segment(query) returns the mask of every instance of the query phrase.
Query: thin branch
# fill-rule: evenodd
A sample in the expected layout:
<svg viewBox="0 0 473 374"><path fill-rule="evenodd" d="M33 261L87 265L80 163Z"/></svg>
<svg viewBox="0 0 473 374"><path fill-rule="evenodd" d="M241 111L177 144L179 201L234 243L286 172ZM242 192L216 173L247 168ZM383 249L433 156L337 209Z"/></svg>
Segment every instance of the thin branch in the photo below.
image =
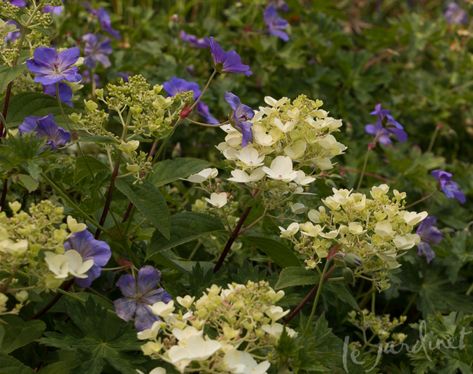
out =
<svg viewBox="0 0 473 374"><path fill-rule="evenodd" d="M230 236L213 270L214 274L220 269L223 264L226 257L230 251L232 245L238 237L241 229L248 216L251 211L252 207L247 207L239 219L238 222Z"/></svg>
<svg viewBox="0 0 473 374"><path fill-rule="evenodd" d="M98 226L95 235L95 239L99 239L102 230L101 229L105 222L109 212L112 200L115 183L117 177L119 172L120 160L119 155L115 163L111 178L109 187L107 191L106 199L105 203L99 223L99 228Z"/></svg>
<svg viewBox="0 0 473 374"><path fill-rule="evenodd" d="M40 318L45 314L60 300L64 293L58 292L45 307L38 312L29 319L35 320ZM60 289L64 291L68 291L72 286L74 282L74 278L62 284Z"/></svg>

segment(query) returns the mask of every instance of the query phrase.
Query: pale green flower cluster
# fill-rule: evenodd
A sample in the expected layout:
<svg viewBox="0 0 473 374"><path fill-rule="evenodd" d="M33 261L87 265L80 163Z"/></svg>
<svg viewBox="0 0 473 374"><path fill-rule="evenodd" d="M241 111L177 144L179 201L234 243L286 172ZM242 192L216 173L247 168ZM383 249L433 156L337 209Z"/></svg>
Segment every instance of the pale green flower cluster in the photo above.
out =
<svg viewBox="0 0 473 374"><path fill-rule="evenodd" d="M118 151L126 163L127 172L134 175L136 179L140 179L150 171L151 163L146 153L139 150L140 142L148 138L155 140L167 137L173 130L173 126L176 122L182 109L192 98L188 93L180 94L173 97L166 97L161 94L162 86L158 85L151 86L142 75L136 75L129 78L128 83L122 80L117 84L108 84L105 90L96 90L97 99L85 101L85 113L73 113L70 117L79 130L85 131L91 135L105 137L109 140L106 147L109 154L113 150ZM113 131L117 123L121 126L119 131Z"/></svg>
<svg viewBox="0 0 473 374"><path fill-rule="evenodd" d="M286 228L281 228L281 237L288 238L293 241L295 249L304 256L307 268L315 268L320 261L328 256L329 248L337 249L337 258L343 258L348 265L354 265L354 275L371 279L381 291L389 287L388 276L389 271L400 266L397 258L420 242L419 235L412 233L415 226L428 216L427 212L416 213L405 209L405 202L406 194L394 190L392 196L388 195L389 187L384 185L371 187L370 196L344 189L333 189L333 195L322 200L325 206L321 206L316 210L310 210L308 214L309 221L302 223L292 223Z"/></svg>
<svg viewBox="0 0 473 374"><path fill-rule="evenodd" d="M151 86L142 75L134 75L129 78L128 82L120 80L118 84L108 84L105 90L101 89L96 90L97 101L90 100L85 103L85 114L72 114L71 119L83 129L93 135L105 135L118 141L123 140L129 140L142 136L154 138L161 138L167 136L171 131L173 125L177 120L182 109L193 98L187 93L165 98L162 94L162 85ZM109 122L113 120L112 116L116 116L122 128L122 136L114 133L108 128ZM100 108L99 102L105 107Z"/></svg>
<svg viewBox="0 0 473 374"><path fill-rule="evenodd" d="M162 320L155 322L151 329L138 333L138 339L149 341L142 346L143 353L156 359L161 359L175 366L180 372L247 373L263 374L267 372L276 345L284 329L283 325L278 322L288 312L275 305L284 295L283 291L275 292L265 281L255 282L250 281L245 285L233 283L224 288L213 285L197 300L190 296L175 298L181 307L177 310L172 300L167 304L159 301L151 307L152 312ZM286 328L287 335L292 336L296 334L293 330Z"/></svg>
<svg viewBox="0 0 473 374"><path fill-rule="evenodd" d="M21 210L21 204L17 202L9 203L13 215L9 218L4 211L0 213L0 314L7 312L6 303L8 299L7 294L11 295L19 301L11 312L17 312L26 300L28 296L27 292L36 291L40 292L44 290L58 288L63 280L57 278L44 257L58 255L64 253L64 243L75 226L83 230L85 225L77 223L69 216L69 230L67 224L63 223L64 217L63 208L56 205L47 199L29 207L29 213Z"/></svg>
<svg viewBox="0 0 473 374"><path fill-rule="evenodd" d="M342 154L347 147L337 141L333 134L343 125L341 121L328 116L328 112L320 108L323 103L319 100L314 101L301 94L293 101L285 97L279 100L268 97L264 98L268 106L260 107L251 121L252 125L253 139L251 143L242 148L242 134L231 125L221 127L227 132L225 141L219 144L218 148L227 160L231 161L234 165L229 181L254 184L264 179L292 184L296 186L306 186L314 181L316 172L333 168L332 159L336 156Z"/></svg>
<svg viewBox="0 0 473 374"><path fill-rule="evenodd" d="M50 44L50 38L46 31L53 23L51 14L42 11L45 5L50 5L57 6L62 5L62 0L50 0L44 1L36 0L30 2L29 6L23 7L12 6L9 1L4 1L0 2L0 58L3 63L9 66L16 66L21 51L26 45L32 51L39 46ZM17 30L17 27L10 24L6 24L7 20L15 21L20 27L21 34L19 38L13 41L7 41L5 38L9 32Z"/></svg>
<svg viewBox="0 0 473 374"><path fill-rule="evenodd" d="M375 313L369 312L366 308L361 311L351 311L348 315L348 321L359 329L361 330L364 341L363 344L369 344L373 335L377 337L379 341L377 343L376 348L382 347L383 349L389 346L395 346L402 343L407 337L407 335L400 333L395 333L394 330L406 322L407 317L403 315L398 318L391 318L390 314L382 315L376 315ZM351 343L358 348L362 345L359 341Z"/></svg>

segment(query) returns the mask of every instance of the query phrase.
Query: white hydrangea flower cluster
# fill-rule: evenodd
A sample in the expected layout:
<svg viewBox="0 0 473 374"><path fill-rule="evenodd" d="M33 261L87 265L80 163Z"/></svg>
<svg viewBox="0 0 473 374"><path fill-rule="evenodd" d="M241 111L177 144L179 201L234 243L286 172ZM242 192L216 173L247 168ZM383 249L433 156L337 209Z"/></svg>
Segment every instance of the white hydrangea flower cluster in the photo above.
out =
<svg viewBox="0 0 473 374"><path fill-rule="evenodd" d="M393 189L393 197L388 196L389 187L384 183L383 185L371 187L370 196L344 189L333 189L333 195L321 200L325 204L316 210L310 210L308 214L309 221L302 223L292 223L286 228L281 227L281 237L287 238L293 241L295 249L305 257L306 266L310 269L315 268L320 261L328 256L329 249L335 246L338 250L337 257L345 259L348 264L355 265L355 276L369 276L380 290L385 289L389 286L387 278L388 271L399 267L398 257L419 243L420 237L412 232L415 226L427 217L428 213L424 212L419 213L405 210L405 202L406 194Z"/></svg>
<svg viewBox="0 0 473 374"><path fill-rule="evenodd" d="M347 147L337 141L333 134L342 126L342 121L328 116L328 112L320 108L323 103L319 100L314 101L302 94L292 101L286 97L276 100L270 97L265 97L265 101L269 106L260 107L251 121L252 125L253 139L251 143L242 148L242 134L231 125L221 127L227 134L224 142L220 143L217 147L227 160L231 161L234 165L230 181L241 183L255 183L264 179L268 179L285 183L293 183L297 186L307 186L315 180L314 176L316 171L328 170L332 168L332 158L343 153ZM303 169L308 170L308 175Z"/></svg>
<svg viewBox="0 0 473 374"><path fill-rule="evenodd" d="M275 305L284 295L283 291L276 292L265 281L255 282L249 281L246 285L233 283L224 288L213 285L197 300L189 295L176 298L181 307L177 311L172 300L168 303L158 302L151 307L153 313L162 320L153 324L152 328L138 333L138 339L149 340L142 347L144 354L156 359L161 359L173 365L181 372L244 373L265 374L270 366L273 351L285 327L278 321L289 312ZM289 336L295 336L295 331L285 328ZM266 360L260 358L265 356Z"/></svg>
<svg viewBox="0 0 473 374"><path fill-rule="evenodd" d="M21 205L18 201L9 204L13 214L9 218L4 211L0 213L0 313L17 313L28 297L28 291L37 291L58 288L64 279L57 274L64 274L65 269L71 269L66 275L74 273L80 276L89 269L83 270L90 264L84 264L79 253L73 250L69 251L68 258L59 264L57 256L67 257L64 254L64 244L70 233L83 230L86 225L77 223L72 217L68 217L68 224L64 223L64 215L63 208L47 200L29 206L29 213L21 210ZM8 294L12 296L19 302L13 310L7 311Z"/></svg>

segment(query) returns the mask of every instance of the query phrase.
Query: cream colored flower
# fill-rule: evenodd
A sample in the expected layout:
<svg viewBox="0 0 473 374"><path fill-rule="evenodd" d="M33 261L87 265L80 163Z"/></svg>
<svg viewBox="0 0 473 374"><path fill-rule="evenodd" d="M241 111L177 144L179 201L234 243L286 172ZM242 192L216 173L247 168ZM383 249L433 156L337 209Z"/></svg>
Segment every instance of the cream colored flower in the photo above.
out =
<svg viewBox="0 0 473 374"><path fill-rule="evenodd" d="M271 167L262 167L263 170L269 178L286 182L290 182L297 178L297 172L293 170L293 164L291 158L284 156L277 156L271 163Z"/></svg>
<svg viewBox="0 0 473 374"><path fill-rule="evenodd" d="M192 175L187 178L187 181L194 183L202 183L206 181L207 180L217 177L219 171L215 168L206 168L197 173Z"/></svg>
<svg viewBox="0 0 473 374"><path fill-rule="evenodd" d="M235 349L226 352L224 358L224 363L227 369L233 374L266 374L271 364L267 361L263 361L259 365L252 356L247 352L239 351Z"/></svg>
<svg viewBox="0 0 473 374"><path fill-rule="evenodd" d="M206 201L213 206L219 208L221 208L226 205L228 201L227 194L226 192L223 192L219 193L212 193L210 197L210 200L209 198L205 198Z"/></svg>
<svg viewBox="0 0 473 374"><path fill-rule="evenodd" d="M77 278L87 278L86 272L94 265L94 261L91 259L83 261L82 257L77 251L73 250L69 250L62 254L58 254L51 252L45 252L45 260L47 264L50 271L54 274L57 279L64 279L71 275Z"/></svg>

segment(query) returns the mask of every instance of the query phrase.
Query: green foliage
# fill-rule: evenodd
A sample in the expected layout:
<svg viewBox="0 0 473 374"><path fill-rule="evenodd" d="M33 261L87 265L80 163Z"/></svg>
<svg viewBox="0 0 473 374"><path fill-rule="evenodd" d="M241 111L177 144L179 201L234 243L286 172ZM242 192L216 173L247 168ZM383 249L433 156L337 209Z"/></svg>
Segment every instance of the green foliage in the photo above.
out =
<svg viewBox="0 0 473 374"><path fill-rule="evenodd" d="M39 343L65 351L75 352L78 356L74 361L69 363L72 373L102 373L106 366L112 367L117 372L125 374L136 372L136 363L143 361L130 353L139 351L139 343L134 332L131 327L121 320L109 309L105 308L95 301L93 297L89 297L85 302L66 300L66 312L73 323L58 323L56 332L47 332Z"/></svg>

